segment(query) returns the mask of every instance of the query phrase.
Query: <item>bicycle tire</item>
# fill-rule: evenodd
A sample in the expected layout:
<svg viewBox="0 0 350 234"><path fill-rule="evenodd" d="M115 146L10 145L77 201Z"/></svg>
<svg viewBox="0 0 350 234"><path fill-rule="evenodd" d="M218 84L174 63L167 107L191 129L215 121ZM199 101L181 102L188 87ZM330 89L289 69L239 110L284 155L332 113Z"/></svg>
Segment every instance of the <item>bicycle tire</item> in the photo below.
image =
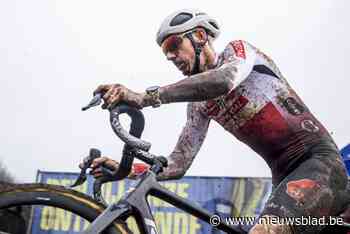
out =
<svg viewBox="0 0 350 234"><path fill-rule="evenodd" d="M90 222L92 222L106 208L103 204L99 203L89 196L71 189L68 189L62 186L39 183L33 183L29 184L0 184L0 209L2 209L25 205L45 205L64 209L80 216ZM116 221L103 233L110 234L130 234L131 232L122 224Z"/></svg>

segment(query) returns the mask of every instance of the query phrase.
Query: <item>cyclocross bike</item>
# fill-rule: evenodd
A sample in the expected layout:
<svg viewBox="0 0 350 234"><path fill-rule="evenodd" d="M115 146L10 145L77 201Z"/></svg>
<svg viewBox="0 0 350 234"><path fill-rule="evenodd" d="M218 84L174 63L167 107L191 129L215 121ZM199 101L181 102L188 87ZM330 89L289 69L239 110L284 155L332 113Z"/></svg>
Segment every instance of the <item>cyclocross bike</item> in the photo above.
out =
<svg viewBox="0 0 350 234"><path fill-rule="evenodd" d="M76 191L68 187L40 183L26 184L0 184L0 209L20 206L25 205L44 205L56 207L69 211L93 223L81 234L95 234L99 233L110 234L127 234L132 232L127 227L125 221L132 215L135 219L140 233L145 234L155 234L159 233L156 226L150 207L147 201L147 195L154 196L208 223L211 223L212 214L194 203L185 199L166 189L159 184L157 180L157 174L161 173L167 165L167 158L154 155L148 152L151 146L150 143L140 139L142 133L144 128L145 121L142 112L125 104L120 104L110 110L110 122L113 130L120 139L125 142L120 163L118 169L112 170L102 166L101 168L103 176L94 181L93 190L93 197L87 195ZM107 206L101 194L101 187L103 183L119 180L126 178L130 172L134 158L136 158L150 165L150 170L140 175L138 179L138 183L132 191L128 192L117 202ZM90 149L89 155L84 159L82 168L79 176L71 188L80 185L86 181L86 172L94 159L101 156L101 152L97 149ZM241 227L228 225L224 222L220 222L214 227L224 232L233 234L246 233ZM341 226L329 226L321 233L347 233L350 229L347 223ZM128 133L119 122L119 115L123 113L129 114L131 120L130 129ZM102 94L96 94L89 104L82 110L86 110L91 107L100 105Z"/></svg>

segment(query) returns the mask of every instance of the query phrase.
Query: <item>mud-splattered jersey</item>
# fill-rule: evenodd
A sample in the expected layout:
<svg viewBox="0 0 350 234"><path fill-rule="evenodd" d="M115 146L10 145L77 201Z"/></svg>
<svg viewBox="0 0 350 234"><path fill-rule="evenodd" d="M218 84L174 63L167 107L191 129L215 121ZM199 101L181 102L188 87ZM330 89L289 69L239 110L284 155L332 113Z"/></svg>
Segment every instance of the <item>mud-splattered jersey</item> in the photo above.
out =
<svg viewBox="0 0 350 234"><path fill-rule="evenodd" d="M263 157L272 170L273 175L282 173L281 171L286 170L304 154L310 146L317 142L322 138L330 138L329 134L322 124L316 119L287 82L273 61L261 51L245 41L237 40L228 44L223 53L219 54L218 67L233 63L239 79L233 81L235 84L233 89L227 94L216 99L198 103L196 105L201 114L216 121L233 135L246 144L256 152Z"/></svg>

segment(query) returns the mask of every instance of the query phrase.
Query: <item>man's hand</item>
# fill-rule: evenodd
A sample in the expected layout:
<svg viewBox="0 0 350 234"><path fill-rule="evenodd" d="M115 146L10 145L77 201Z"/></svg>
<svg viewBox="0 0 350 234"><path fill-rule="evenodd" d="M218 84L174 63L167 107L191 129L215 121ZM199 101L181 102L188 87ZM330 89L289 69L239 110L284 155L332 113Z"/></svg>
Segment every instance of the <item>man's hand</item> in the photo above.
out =
<svg viewBox="0 0 350 234"><path fill-rule="evenodd" d="M100 85L94 92L94 94L100 92L104 93L103 98L104 102L105 102L102 106L103 109L108 109L121 102L125 102L131 106L141 109L143 108L143 102L145 94L141 93L138 93L131 90L120 84L110 84L108 85Z"/></svg>
<svg viewBox="0 0 350 234"><path fill-rule="evenodd" d="M90 167L93 170L89 173L91 174L96 178L103 176L101 169L101 165L109 169L114 171L118 169L120 163L107 157L101 157L99 158L94 159ZM134 163L131 170L130 175L129 173L128 178L133 179L137 176L143 173L149 169L149 166L143 163ZM83 167L83 163L82 163L78 166L81 168Z"/></svg>
<svg viewBox="0 0 350 234"><path fill-rule="evenodd" d="M91 174L96 178L100 177L103 175L101 170L101 166L103 166L111 170L115 170L119 167L119 163L118 162L107 157L102 157L94 159L90 167L93 170L89 173ZM83 163L82 163L78 166L81 168L83 167Z"/></svg>

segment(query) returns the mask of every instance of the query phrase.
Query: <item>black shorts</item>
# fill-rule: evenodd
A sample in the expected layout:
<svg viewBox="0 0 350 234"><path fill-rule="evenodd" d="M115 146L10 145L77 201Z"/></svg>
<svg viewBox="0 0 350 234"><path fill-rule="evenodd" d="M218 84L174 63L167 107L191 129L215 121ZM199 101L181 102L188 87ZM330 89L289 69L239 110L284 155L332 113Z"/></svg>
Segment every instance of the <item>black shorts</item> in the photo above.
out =
<svg viewBox="0 0 350 234"><path fill-rule="evenodd" d="M326 226L318 225L329 221L340 213L348 203L348 196L346 196L347 176L344 164L338 150L331 141L315 145L305 156L305 160L298 164L296 168L287 175L280 181L274 185L270 196L260 217L264 215L275 216L277 221L280 216L283 220L277 222L295 222L291 227L294 233L300 233L305 234L314 233L318 233Z"/></svg>

